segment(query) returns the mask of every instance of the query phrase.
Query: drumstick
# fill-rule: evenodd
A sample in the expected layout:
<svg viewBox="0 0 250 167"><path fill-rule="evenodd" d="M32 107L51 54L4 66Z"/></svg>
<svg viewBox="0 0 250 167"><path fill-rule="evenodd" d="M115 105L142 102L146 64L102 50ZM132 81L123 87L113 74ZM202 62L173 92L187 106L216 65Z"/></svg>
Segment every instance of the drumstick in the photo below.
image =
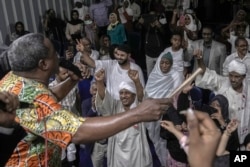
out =
<svg viewBox="0 0 250 167"><path fill-rule="evenodd" d="M177 89L173 92L172 93L170 96L170 98L172 98L178 93L184 89L182 88L184 88L194 80L197 75L198 75L203 71L202 68L198 68L194 73L181 84Z"/></svg>

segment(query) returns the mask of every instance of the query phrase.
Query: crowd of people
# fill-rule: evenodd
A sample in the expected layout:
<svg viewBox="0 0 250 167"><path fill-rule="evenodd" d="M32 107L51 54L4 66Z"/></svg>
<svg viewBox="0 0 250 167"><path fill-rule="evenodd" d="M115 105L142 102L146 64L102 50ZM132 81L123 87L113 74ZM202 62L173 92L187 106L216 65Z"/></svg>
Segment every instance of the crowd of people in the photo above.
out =
<svg viewBox="0 0 250 167"><path fill-rule="evenodd" d="M1 76L0 85L0 138L4 140L0 144L0 152L5 152L4 156L0 158L0 166L52 166L75 167L81 166L92 167L172 167L229 166L229 159L230 151L250 151L250 52L249 25L246 19L247 13L241 8L231 22L217 35L212 27L201 22L193 9L193 4L189 1L163 2L155 0L145 6L134 0L125 0L114 3L109 0L96 0L88 6L81 0L74 0L74 7L71 12L71 18L59 19L53 9L48 9L44 15L43 24L43 33L33 33L28 31L20 21L15 24L15 31L11 36L11 45L2 47L3 51L0 57L0 72ZM177 93L175 92L197 69L201 69L201 73L184 85ZM69 64L71 67L61 65L61 60ZM146 66L144 70L143 62Z"/></svg>

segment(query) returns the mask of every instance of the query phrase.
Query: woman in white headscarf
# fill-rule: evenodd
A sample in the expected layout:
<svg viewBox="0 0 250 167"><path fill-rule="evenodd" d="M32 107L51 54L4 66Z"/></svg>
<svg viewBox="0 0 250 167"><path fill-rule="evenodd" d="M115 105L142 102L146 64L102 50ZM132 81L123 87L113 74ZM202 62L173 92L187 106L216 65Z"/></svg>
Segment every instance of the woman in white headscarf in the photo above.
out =
<svg viewBox="0 0 250 167"><path fill-rule="evenodd" d="M148 97L157 98L162 98L169 97L170 94L182 83L182 79L180 79L184 77L179 78L181 77L180 76L176 71L172 70L171 69L173 62L172 54L169 52L167 53L162 55L158 58L156 63L153 69L148 78L147 83L145 88L145 92ZM165 61L168 65L164 65Z"/></svg>
<svg viewBox="0 0 250 167"><path fill-rule="evenodd" d="M165 98L169 97L172 92L180 85L181 85L183 76L180 76L180 73L171 69L173 62L172 54L169 52L165 53L167 54L163 54L158 58L156 63L153 69L148 78L147 83L145 87L145 95L146 97L155 98ZM162 166L166 166L167 158L166 140L162 139L160 136L160 120L154 122L146 123L146 127L148 130L149 136L153 143L155 148L156 154L157 154Z"/></svg>
<svg viewBox="0 0 250 167"><path fill-rule="evenodd" d="M177 26L183 26L184 34L184 39L187 40L193 40L197 39L197 32L198 30L197 25L192 15L190 14L185 14L183 18L182 19L184 18L184 20L179 19L177 23ZM182 22L184 23L181 23Z"/></svg>
<svg viewBox="0 0 250 167"><path fill-rule="evenodd" d="M197 36L198 31L198 27L195 20L191 14L185 14L180 16L178 21L177 22L178 11L176 8L173 12L173 14L171 22L172 29L179 28L183 29L184 34L184 38L186 41L191 40L196 40L198 36Z"/></svg>
<svg viewBox="0 0 250 167"><path fill-rule="evenodd" d="M128 0L124 0L122 6L117 9L118 13L119 19L121 22L125 27L126 31L132 31L133 21L133 11L131 7L130 6L130 1Z"/></svg>
<svg viewBox="0 0 250 167"><path fill-rule="evenodd" d="M109 16L110 25L109 23L107 30L107 34L110 36L111 40L111 45L115 44L120 45L125 44L123 43L127 42L127 38L125 29L124 25L119 22L116 14L115 13L111 13Z"/></svg>

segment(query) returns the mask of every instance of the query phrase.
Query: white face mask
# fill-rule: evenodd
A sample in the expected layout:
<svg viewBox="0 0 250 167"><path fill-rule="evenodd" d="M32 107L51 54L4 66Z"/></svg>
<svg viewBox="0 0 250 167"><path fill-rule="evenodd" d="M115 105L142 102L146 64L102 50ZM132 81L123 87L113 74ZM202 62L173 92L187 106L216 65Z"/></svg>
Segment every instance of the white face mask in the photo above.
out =
<svg viewBox="0 0 250 167"><path fill-rule="evenodd" d="M85 25L87 25L92 24L92 20L88 20L84 21Z"/></svg>
<svg viewBox="0 0 250 167"><path fill-rule="evenodd" d="M166 18L161 18L160 17L159 22L164 25L164 24L168 23L167 22Z"/></svg>
<svg viewBox="0 0 250 167"><path fill-rule="evenodd" d="M159 22L163 25L167 23L167 20L165 14L161 14L159 18Z"/></svg>

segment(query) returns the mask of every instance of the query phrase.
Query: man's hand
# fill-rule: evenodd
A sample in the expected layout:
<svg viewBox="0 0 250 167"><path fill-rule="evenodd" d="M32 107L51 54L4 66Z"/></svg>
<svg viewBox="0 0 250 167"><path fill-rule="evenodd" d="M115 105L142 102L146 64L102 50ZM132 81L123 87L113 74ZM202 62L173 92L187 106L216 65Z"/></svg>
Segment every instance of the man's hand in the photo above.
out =
<svg viewBox="0 0 250 167"><path fill-rule="evenodd" d="M135 111L133 110L132 112L136 112L137 116L139 122L147 122L159 120L161 118L162 114L164 114L171 105L173 100L169 98L153 99L150 98L143 101L135 108Z"/></svg>
<svg viewBox="0 0 250 167"><path fill-rule="evenodd" d="M133 82L135 82L139 81L139 75L137 70L135 70L129 69L128 71L128 75Z"/></svg>
<svg viewBox="0 0 250 167"><path fill-rule="evenodd" d="M76 39L77 44L76 47L77 51L82 52L84 52L85 49L83 44L81 40Z"/></svg>
<svg viewBox="0 0 250 167"><path fill-rule="evenodd" d="M13 124L15 119L16 113L16 109L18 108L19 104L19 100L17 96L13 94L6 92L0 92L0 101L1 101L6 104L4 108L0 108L0 126L9 127L11 127Z"/></svg>
<svg viewBox="0 0 250 167"><path fill-rule="evenodd" d="M101 69L95 73L95 80L98 81L104 81L105 75L105 70L103 69Z"/></svg>
<svg viewBox="0 0 250 167"><path fill-rule="evenodd" d="M76 65L79 69L81 72L82 78L79 78L77 75L73 74L75 75L70 75L69 73L69 75L73 81L75 78L76 80L89 78L91 74L89 69L88 66L83 64L79 62L77 62L73 64Z"/></svg>
<svg viewBox="0 0 250 167"><path fill-rule="evenodd" d="M202 50L198 49L195 49L193 53L193 55L196 59L200 60L198 59L202 59L203 55L203 54Z"/></svg>
<svg viewBox="0 0 250 167"><path fill-rule="evenodd" d="M208 114L202 112L196 111L195 113L192 109L188 109L187 114L187 121L189 129L189 135L188 144L189 148L188 153L188 159L190 166L194 167L198 167L202 166L207 167L212 165L220 138L221 134L219 129L217 127L214 122L209 116Z"/></svg>

